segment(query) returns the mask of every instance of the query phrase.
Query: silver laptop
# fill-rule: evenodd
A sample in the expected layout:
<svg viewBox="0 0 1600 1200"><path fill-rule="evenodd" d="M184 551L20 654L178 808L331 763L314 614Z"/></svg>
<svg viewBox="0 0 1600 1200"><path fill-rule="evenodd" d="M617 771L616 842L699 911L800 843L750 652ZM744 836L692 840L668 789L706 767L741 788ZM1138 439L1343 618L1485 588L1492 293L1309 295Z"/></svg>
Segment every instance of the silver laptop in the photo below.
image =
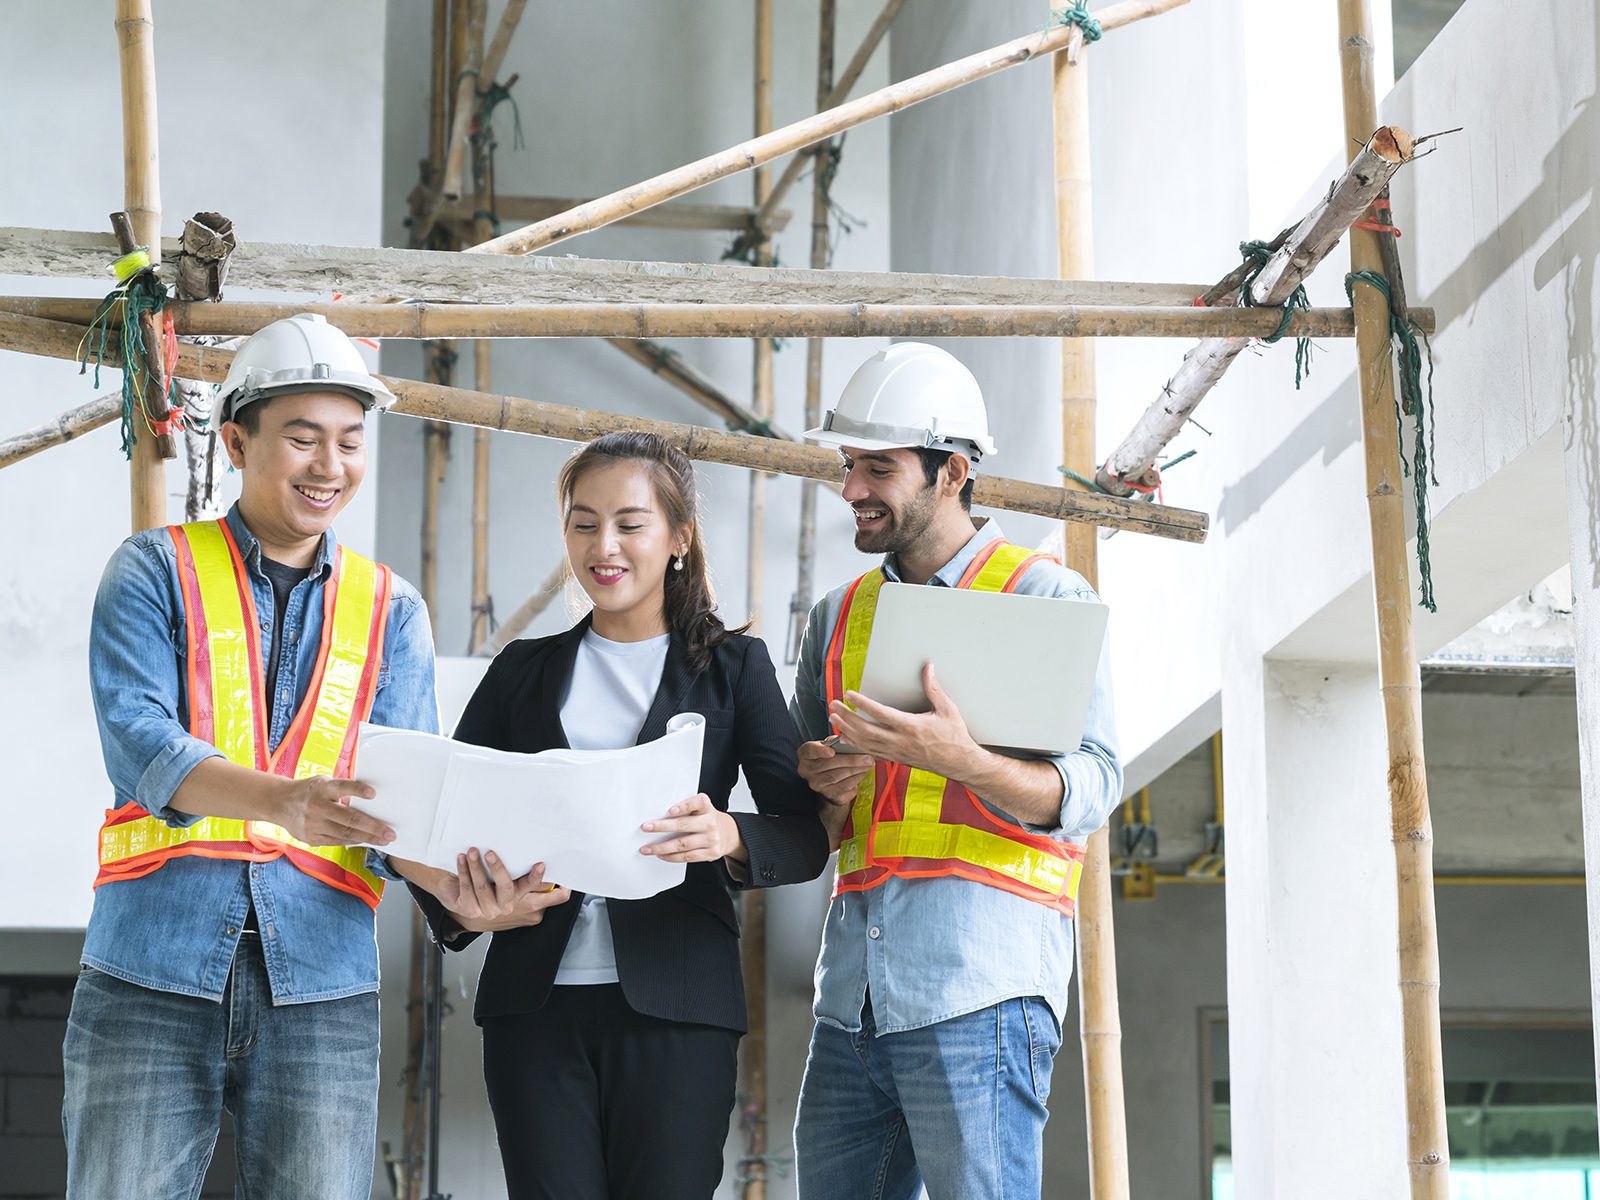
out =
<svg viewBox="0 0 1600 1200"><path fill-rule="evenodd" d="M932 586L886 583L882 586L864 665L861 692L869 698L904 711L921 712L930 709L920 680L924 663L933 662L937 680L960 711L975 741L987 747L1038 753L1071 753L1079 748L1105 634L1108 609L1100 603Z"/></svg>

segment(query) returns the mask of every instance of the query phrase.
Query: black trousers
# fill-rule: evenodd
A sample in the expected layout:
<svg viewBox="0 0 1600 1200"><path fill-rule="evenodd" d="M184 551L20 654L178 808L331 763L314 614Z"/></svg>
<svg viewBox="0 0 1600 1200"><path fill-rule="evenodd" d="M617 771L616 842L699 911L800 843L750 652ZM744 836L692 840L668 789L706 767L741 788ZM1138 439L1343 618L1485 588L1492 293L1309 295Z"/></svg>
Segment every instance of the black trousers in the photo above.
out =
<svg viewBox="0 0 1600 1200"><path fill-rule="evenodd" d="M489 1018L483 1024L485 1078L511 1200L708 1200L721 1180L722 1152L735 1099L738 1033L716 1027L682 1024L641 1015L629 1008L618 985L556 986L542 1011Z"/></svg>

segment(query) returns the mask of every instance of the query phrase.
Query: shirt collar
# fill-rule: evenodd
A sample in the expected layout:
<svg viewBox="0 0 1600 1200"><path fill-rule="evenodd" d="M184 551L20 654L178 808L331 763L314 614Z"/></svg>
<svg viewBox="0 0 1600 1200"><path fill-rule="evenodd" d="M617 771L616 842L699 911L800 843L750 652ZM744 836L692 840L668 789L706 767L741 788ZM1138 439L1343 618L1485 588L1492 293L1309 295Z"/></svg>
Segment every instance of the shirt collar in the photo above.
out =
<svg viewBox="0 0 1600 1200"><path fill-rule="evenodd" d="M225 519L248 568L260 573L261 548L259 541L244 523L237 501L228 510ZM336 536L331 526L324 535L310 567L310 578L325 579L331 572L333 558L337 547Z"/></svg>
<svg viewBox="0 0 1600 1200"><path fill-rule="evenodd" d="M955 554L928 582L939 586L955 587L972 561L983 548L996 539L1005 537L994 518L983 517L975 520L976 529L973 535ZM891 582L902 582L892 554L885 557L881 566L886 579Z"/></svg>

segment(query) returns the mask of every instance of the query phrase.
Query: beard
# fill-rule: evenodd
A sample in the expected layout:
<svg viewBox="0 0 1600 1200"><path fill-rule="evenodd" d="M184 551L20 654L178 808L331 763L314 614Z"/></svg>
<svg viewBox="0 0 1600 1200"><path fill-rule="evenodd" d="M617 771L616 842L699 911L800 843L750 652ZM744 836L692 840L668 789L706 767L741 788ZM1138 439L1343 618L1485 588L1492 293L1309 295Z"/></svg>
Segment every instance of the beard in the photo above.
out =
<svg viewBox="0 0 1600 1200"><path fill-rule="evenodd" d="M917 544L932 526L937 506L937 498L933 486L928 486L905 505L901 511L887 510L887 515L880 528L873 530L856 530L854 540L855 548L862 553L900 555Z"/></svg>

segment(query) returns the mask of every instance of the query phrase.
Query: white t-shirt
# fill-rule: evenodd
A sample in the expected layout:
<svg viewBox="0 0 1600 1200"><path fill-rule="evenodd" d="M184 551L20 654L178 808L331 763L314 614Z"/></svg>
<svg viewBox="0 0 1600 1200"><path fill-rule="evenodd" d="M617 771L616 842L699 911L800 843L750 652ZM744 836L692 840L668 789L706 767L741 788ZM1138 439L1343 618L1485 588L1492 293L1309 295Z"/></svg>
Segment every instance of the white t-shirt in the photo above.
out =
<svg viewBox="0 0 1600 1200"><path fill-rule="evenodd" d="M603 638L592 630L586 632L579 647L569 687L560 709L560 720L569 744L574 749L619 749L634 745L659 687L670 638L667 634L643 641L620 643ZM604 897L585 896L554 981L555 985L592 985L618 982L614 949Z"/></svg>

